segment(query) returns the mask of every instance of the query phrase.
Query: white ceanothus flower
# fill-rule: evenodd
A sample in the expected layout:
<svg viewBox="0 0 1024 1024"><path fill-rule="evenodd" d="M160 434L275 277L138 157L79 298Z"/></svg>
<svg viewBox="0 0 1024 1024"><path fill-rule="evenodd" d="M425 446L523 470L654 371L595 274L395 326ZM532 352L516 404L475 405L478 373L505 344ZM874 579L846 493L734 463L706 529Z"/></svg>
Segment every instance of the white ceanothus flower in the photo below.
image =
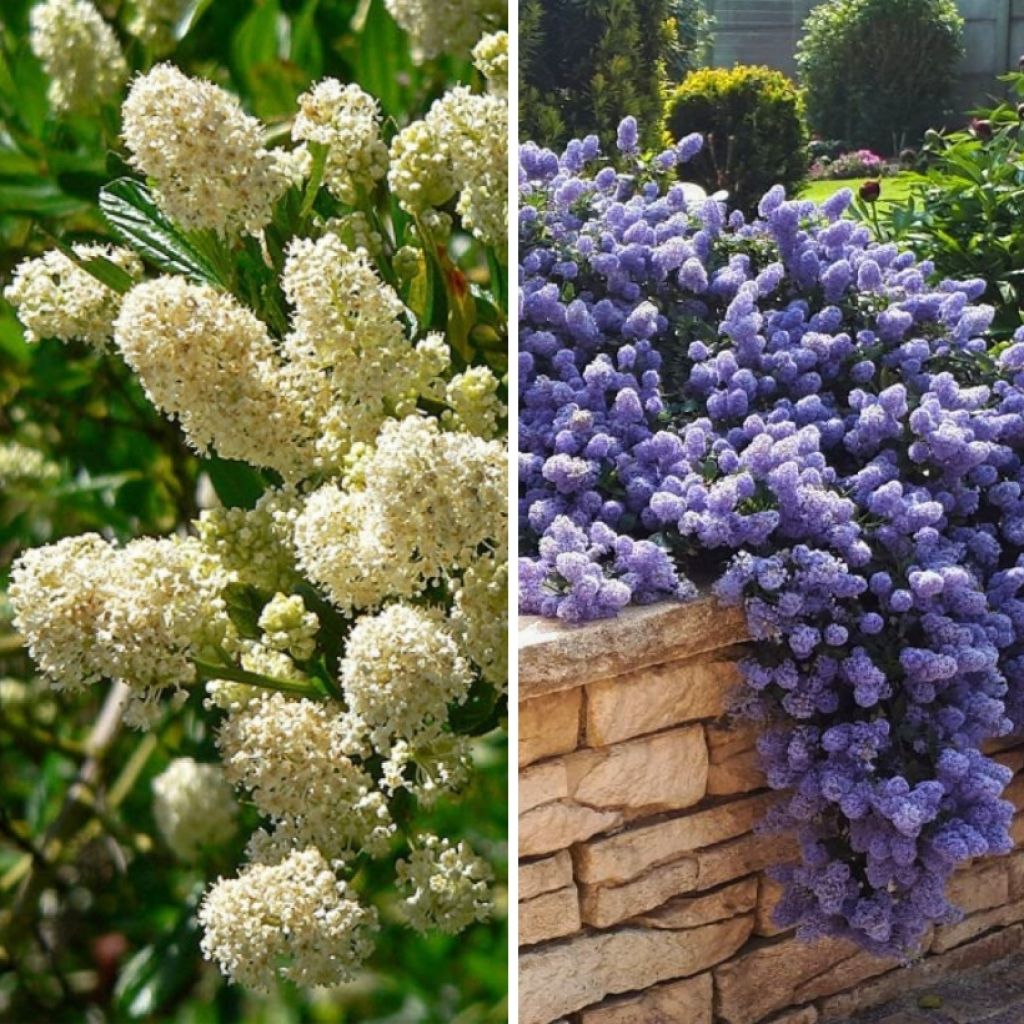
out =
<svg viewBox="0 0 1024 1024"><path fill-rule="evenodd" d="M116 35L90 0L45 0L33 8L30 15L30 46L49 79L48 96L51 106L57 114L84 113L116 98L128 76L128 67Z"/></svg>
<svg viewBox="0 0 1024 1024"><path fill-rule="evenodd" d="M321 852L314 847L290 851L279 863L254 863L247 866L233 879L220 879L206 892L198 916L204 930L202 949L206 958L217 961L222 971L234 981L258 992L268 992L280 976L306 987L332 986L352 979L373 948L373 940L379 924L375 908L362 906L348 883L340 878Z"/></svg>
<svg viewBox="0 0 1024 1024"><path fill-rule="evenodd" d="M505 0L386 0L386 6L391 15L410 36L415 53L421 58L433 58L445 53L464 56L488 28L495 27L506 19L507 7Z"/></svg>
<svg viewBox="0 0 1024 1024"><path fill-rule="evenodd" d="M415 346L408 339L404 305L392 287L381 280L365 249L349 250L335 234L327 234L317 240L296 240L290 245L281 283L292 309L292 330L282 344L288 360L288 385L283 393L294 407L302 409L315 447L317 467L337 472L352 444L372 442L386 418L412 413L425 379L437 369L433 343L428 340Z"/></svg>
<svg viewBox="0 0 1024 1024"><path fill-rule="evenodd" d="M470 564L481 544L496 540L504 550L506 541L507 463L504 445L495 441L485 441L470 434L441 432L436 420L413 416L384 424L376 445L354 466L347 491L329 483L311 494L296 522L295 541L301 568L326 591L331 600L342 610L379 605L388 596L408 597L418 593L445 572Z"/></svg>
<svg viewBox="0 0 1024 1024"><path fill-rule="evenodd" d="M451 411L445 418L445 424L490 440L497 434L499 421L507 415L507 409L498 396L500 383L489 367L472 367L450 379L446 387L445 400Z"/></svg>
<svg viewBox="0 0 1024 1024"><path fill-rule="evenodd" d="M490 894L491 870L488 864L474 853L467 843L462 841L454 845L447 839L428 834L418 837L408 860L401 860L395 865L399 889L409 893L401 904L407 921L416 931L425 932L434 929L450 934L456 934L475 921L485 920L493 910L493 901Z"/></svg>
<svg viewBox="0 0 1024 1024"><path fill-rule="evenodd" d="M288 591L302 579L296 568L296 554L293 542L294 523L302 507L301 499L292 488L267 489L252 509L220 507L203 511L194 526L202 543L239 582L269 592Z"/></svg>
<svg viewBox="0 0 1024 1024"><path fill-rule="evenodd" d="M333 195L346 204L355 205L366 198L387 171L388 151L380 136L380 113L377 101L355 84L342 85L337 79L328 78L319 82L299 98L299 110L292 129L292 138L298 141L318 143L328 147L323 181Z"/></svg>
<svg viewBox="0 0 1024 1024"><path fill-rule="evenodd" d="M507 100L509 64L509 38L507 32L502 31L489 34L480 39L473 50L474 64L487 81L488 91L494 95Z"/></svg>
<svg viewBox="0 0 1024 1024"><path fill-rule="evenodd" d="M356 759L367 751L359 718L333 702L291 698L279 693L266 694L229 713L220 729L217 740L228 780L248 791L260 812L285 828L298 842L314 844L331 857L343 857L363 851L375 856L386 852L395 829L383 794Z"/></svg>
<svg viewBox="0 0 1024 1024"><path fill-rule="evenodd" d="M509 570L507 560L488 554L477 559L467 566L455 590L454 607L451 614L452 630L461 642L465 653L479 669L483 678L501 690L507 689L508 679L508 584Z"/></svg>
<svg viewBox="0 0 1024 1024"><path fill-rule="evenodd" d="M316 638L319 628L319 620L315 613L307 610L302 595L288 595L278 592L264 607L258 619L258 625L263 634L263 643L268 647L288 654L299 662L311 658L316 649Z"/></svg>
<svg viewBox="0 0 1024 1024"><path fill-rule="evenodd" d="M472 684L472 670L439 615L412 605L392 604L377 614L360 617L349 634L340 674L348 706L368 727L374 747L385 754L396 740L406 740L414 747L437 736L447 723L449 703L464 701Z"/></svg>
<svg viewBox="0 0 1024 1024"><path fill-rule="evenodd" d="M33 488L52 484L60 477L60 468L40 450L13 440L0 443L0 488Z"/></svg>
<svg viewBox="0 0 1024 1024"><path fill-rule="evenodd" d="M221 765L213 763L201 763L187 757L173 759L166 769L152 781L153 813L159 832L168 846L181 861L197 862L204 849L212 849L231 840L237 829L237 807L231 787L226 780Z"/></svg>
<svg viewBox="0 0 1024 1024"><path fill-rule="evenodd" d="M404 739L394 740L381 767L381 788L390 795L403 789L414 795L421 805L431 807L441 794L458 790L468 781L472 765L470 742L467 737L450 733L438 733L419 739L415 746Z"/></svg>
<svg viewBox="0 0 1024 1024"><path fill-rule="evenodd" d="M142 702L149 703L165 688L179 688L195 681L193 659L197 652L221 641L228 626L221 591L230 578L194 538L137 539L118 549L96 534L86 534L25 552L13 566L9 595L15 611L15 626L25 637L34 660L44 674L60 689L80 690L104 678L122 679Z"/></svg>
<svg viewBox="0 0 1024 1024"><path fill-rule="evenodd" d="M271 220L274 204L292 183L295 168L264 147L261 122L243 112L237 98L209 81L189 77L170 64L161 64L135 80L122 109L124 139L130 152L130 164L155 182L155 197L163 212L185 229L209 229L222 234L259 230Z"/></svg>
<svg viewBox="0 0 1024 1024"><path fill-rule="evenodd" d="M152 49L156 54L161 55L173 49L176 41L176 31L180 23L194 5L192 0L134 0L133 12L126 26L128 31Z"/></svg>
<svg viewBox="0 0 1024 1024"><path fill-rule="evenodd" d="M115 343L138 376L152 402L163 411L178 420L191 445L202 454L214 447L220 456L276 469L287 479L304 476L305 465L302 409L282 387L285 370L264 323L232 296L205 285L195 285L178 276L167 276L138 284L124 298L115 327Z"/></svg>
<svg viewBox="0 0 1024 1024"><path fill-rule="evenodd" d="M467 229L488 245L501 245L507 233L508 179L508 107L505 99L497 95L478 95L459 85L434 102L423 121L415 122L397 134L391 144L390 186L404 208L415 215L429 208L442 205L459 192L457 208Z"/></svg>
<svg viewBox="0 0 1024 1024"><path fill-rule="evenodd" d="M82 341L101 348L112 338L113 324L121 305L121 296L82 268L60 250L52 249L42 256L22 261L15 270L11 283L4 291L4 297L15 309L24 328L26 341L37 342L46 338L55 338L63 342ZM108 245L74 244L71 249L81 261L103 258L119 267L137 281L143 276L142 262L129 250Z"/></svg>

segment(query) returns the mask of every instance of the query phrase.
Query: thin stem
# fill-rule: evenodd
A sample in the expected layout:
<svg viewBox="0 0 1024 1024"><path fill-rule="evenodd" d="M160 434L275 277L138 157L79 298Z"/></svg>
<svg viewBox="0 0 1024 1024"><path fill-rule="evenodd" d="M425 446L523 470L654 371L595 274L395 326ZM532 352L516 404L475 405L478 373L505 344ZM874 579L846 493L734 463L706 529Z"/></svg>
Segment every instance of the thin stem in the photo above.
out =
<svg viewBox="0 0 1024 1024"><path fill-rule="evenodd" d="M267 676L244 669L232 664L219 666L195 660L194 665L202 681L225 679L254 686L321 700L325 695L315 688L305 683L294 680L286 680Z"/></svg>

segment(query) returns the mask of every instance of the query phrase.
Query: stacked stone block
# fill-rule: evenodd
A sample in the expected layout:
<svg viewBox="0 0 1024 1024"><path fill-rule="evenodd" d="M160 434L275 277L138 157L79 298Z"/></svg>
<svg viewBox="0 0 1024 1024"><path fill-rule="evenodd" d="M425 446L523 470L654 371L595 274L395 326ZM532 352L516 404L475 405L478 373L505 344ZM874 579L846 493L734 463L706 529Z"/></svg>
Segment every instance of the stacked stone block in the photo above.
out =
<svg viewBox="0 0 1024 1024"><path fill-rule="evenodd" d="M826 1024L957 971L1024 949L1024 852L969 864L953 881L955 899L967 911L963 922L935 928L924 956L909 967L868 955L849 943L831 940L806 945L773 924L771 912L779 892L764 870L796 853L792 840L753 831L772 799L757 765L753 731L728 722L729 695L739 682L736 661L746 641L742 613L706 601L631 610L617 620L574 628L534 619L523 620L520 634L519 829L520 1024ZM1006 796L1024 809L1024 747L1007 742L994 753L1017 773ZM1024 814L1015 826L1015 840L1024 840Z"/></svg>

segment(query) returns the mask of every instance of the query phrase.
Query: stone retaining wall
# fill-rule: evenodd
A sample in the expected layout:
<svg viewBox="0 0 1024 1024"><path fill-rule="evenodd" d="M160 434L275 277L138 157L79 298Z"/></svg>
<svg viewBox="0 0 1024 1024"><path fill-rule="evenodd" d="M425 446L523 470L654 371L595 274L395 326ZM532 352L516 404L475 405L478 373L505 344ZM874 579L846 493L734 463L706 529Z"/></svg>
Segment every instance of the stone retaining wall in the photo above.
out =
<svg viewBox="0 0 1024 1024"><path fill-rule="evenodd" d="M956 971L1024 949L1024 852L972 864L954 878L955 897L968 914L960 924L935 928L925 958L908 968L873 957L844 942L830 940L808 945L773 927L770 913L778 892L763 870L793 852L788 839L756 835L752 829L772 798L758 769L751 730L728 727L722 719L730 689L738 682L735 660L745 639L742 614L705 601L632 610L615 621L575 628L535 619L522 620L520 635L520 1024L813 1024L838 1020ZM1024 746L1007 746L996 755L1018 773L1007 796L1024 808ZM1024 839L1024 815L1016 821L1015 841Z"/></svg>

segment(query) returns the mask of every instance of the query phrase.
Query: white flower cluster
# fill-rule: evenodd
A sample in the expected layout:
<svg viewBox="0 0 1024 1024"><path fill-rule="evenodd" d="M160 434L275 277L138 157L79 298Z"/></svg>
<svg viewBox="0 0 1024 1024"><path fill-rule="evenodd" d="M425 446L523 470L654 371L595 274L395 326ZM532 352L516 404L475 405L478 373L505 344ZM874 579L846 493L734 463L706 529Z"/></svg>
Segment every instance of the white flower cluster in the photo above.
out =
<svg viewBox="0 0 1024 1024"><path fill-rule="evenodd" d="M319 987L350 980L373 949L373 939L379 923L375 909L361 905L347 882L339 879L324 855L313 846L290 851L279 863L250 863L235 879L220 879L208 890L198 914L205 931L201 946L207 958L216 960L226 975L259 992L269 992L278 973L302 986Z"/></svg>
<svg viewBox="0 0 1024 1024"><path fill-rule="evenodd" d="M0 442L0 488L35 487L53 483L60 475L60 467L48 459L41 450L23 444L17 441Z"/></svg>
<svg viewBox="0 0 1024 1024"><path fill-rule="evenodd" d="M128 76L128 67L116 35L90 0L45 0L32 9L30 16L30 46L49 79L48 98L56 114L88 112L115 99Z"/></svg>
<svg viewBox="0 0 1024 1024"><path fill-rule="evenodd" d="M502 31L483 36L472 51L475 65L487 81L489 91L494 95L503 98L507 98L508 92L509 57L509 38L507 32Z"/></svg>
<svg viewBox="0 0 1024 1024"><path fill-rule="evenodd" d="M170 64L161 64L135 80L122 109L124 139L129 149L131 165L155 181L155 197L166 215L186 229L210 229L223 235L240 230L258 231L271 220L274 204L292 183L294 172L288 160L263 147L261 122L243 112L237 98L212 83L189 77Z"/></svg>
<svg viewBox="0 0 1024 1024"><path fill-rule="evenodd" d="M4 290L4 297L15 309L24 328L26 341L37 342L46 338L55 338L65 342L80 341L102 348L112 337L114 321L120 309L121 297L59 250L53 248L42 256L24 261L15 269L11 284ZM142 262L130 250L106 245L76 244L71 249L82 262L103 258L125 271L136 281L143 276Z"/></svg>
<svg viewBox="0 0 1024 1024"><path fill-rule="evenodd" d="M380 605L387 597L411 597L423 591L430 581L471 562L481 544L498 544L504 557L507 492L507 461L504 445L467 434L441 432L436 420L412 416L384 424L374 448L356 465L348 490L331 483L312 493L296 523L295 540L301 569L327 592L337 607L347 610Z"/></svg>
<svg viewBox="0 0 1024 1024"><path fill-rule="evenodd" d="M479 95L460 85L436 101L422 121L414 122L392 140L389 182L394 193L409 212L416 214L429 207L441 206L458 191L457 208L466 227L487 245L499 245L507 232L508 197L507 172L509 123L507 102L500 94Z"/></svg>
<svg viewBox="0 0 1024 1024"><path fill-rule="evenodd" d="M13 565L9 595L15 611L15 627L22 633L38 666L59 689L79 690L103 678L121 679L143 697L151 690L182 687L196 679L192 660L197 651L219 642L227 626L221 592L229 579L219 564L195 539L137 539L118 549L96 534L85 534L25 552Z"/></svg>
<svg viewBox="0 0 1024 1024"><path fill-rule="evenodd" d="M157 408L176 420L196 451L250 464L275 481L252 508L208 509L192 525L193 535L115 545L92 533L28 553L15 565L10 592L17 623L42 671L60 688L77 690L103 679L124 680L135 696L128 721L142 725L156 718L161 694L204 682L207 708L218 715L219 767L179 759L154 784L154 815L169 846L185 860L226 839L234 818L225 788L232 785L263 818L236 877L212 885L201 908L204 953L235 981L265 991L281 976L303 985L332 985L350 978L372 949L377 911L360 903L353 885L367 886L364 859L394 857L408 834L410 805L428 806L467 783L473 746L465 722L507 685L507 464L502 383L492 370L465 359L465 337L432 332L410 284L429 281L447 297L453 215L437 208L456 200L465 225L493 246L505 241L507 111L498 86L485 96L456 87L396 138L389 156L377 102L356 87L327 79L301 98L290 155L265 149L262 126L220 88L160 64L135 81L124 107L124 133L133 166L150 178L162 211L182 228L213 232L199 241L226 259L241 248L262 258L257 285L241 262L229 290L171 274L142 280L142 266L129 252L82 249L80 259L101 255L127 270L136 282L122 298L64 257L51 254L21 267L9 292L32 336L112 340ZM489 913L489 868L463 844L426 836L397 867L411 926L456 931ZM295 235L286 245L277 232L294 204L276 202L297 178L307 174L325 146L324 189L291 225ZM137 3L131 29L155 49L173 21L174 3ZM478 47L477 62L494 83L507 76L507 41L497 36ZM390 187L418 220L403 238L375 203ZM497 7L463 6L475 40Z"/></svg>
<svg viewBox="0 0 1024 1024"><path fill-rule="evenodd" d="M373 778L352 759L365 752L358 721L353 722L342 707L328 702L289 698L279 693L260 696L227 716L217 737L228 780L248 790L258 810L298 843L316 846L332 859L345 858L362 851L376 856L387 851L395 829L384 796L375 786Z"/></svg>
<svg viewBox="0 0 1024 1024"><path fill-rule="evenodd" d="M288 360L287 382L280 396L304 412L316 454L303 455L317 468L337 471L350 448L357 442L372 442L386 418L411 413L425 380L437 370L430 343L415 346L408 340L403 305L394 290L380 279L365 250L349 250L335 234L327 234L315 241L304 239L293 241L284 267L282 285L293 310L292 329L282 344Z"/></svg>
<svg viewBox="0 0 1024 1024"><path fill-rule="evenodd" d="M459 932L475 920L484 920L493 908L488 887L492 876L490 866L463 841L453 846L448 839L426 835L419 837L408 861L399 861L396 867L400 886L411 892L402 903L406 918L411 927L420 932L436 929L451 934Z"/></svg>
<svg viewBox="0 0 1024 1024"><path fill-rule="evenodd" d="M396 740L405 740L413 745L438 735L447 721L447 704L465 700L472 682L469 664L461 655L453 638L444 628L443 620L418 607L399 603L390 605L378 614L360 617L349 635L341 670L341 679L349 707L369 728L374 747L381 753L388 753Z"/></svg>
<svg viewBox="0 0 1024 1024"><path fill-rule="evenodd" d="M318 143L327 147L324 182L332 193L343 202L356 206L387 172L388 151L380 136L380 111L376 100L354 84L343 85L335 79L329 78L321 81L299 98L299 109L292 131L294 140Z"/></svg>
<svg viewBox="0 0 1024 1024"><path fill-rule="evenodd" d="M465 55L485 31L505 20L507 9L505 0L386 0L386 6L391 15L410 36L415 52L420 58L433 58L445 53Z"/></svg>
<svg viewBox="0 0 1024 1024"><path fill-rule="evenodd" d="M178 276L167 276L138 284L124 298L114 329L115 343L139 377L151 401L162 411L178 419L191 444L202 454L212 446L223 456L274 468L290 479L303 474L301 407L281 390L285 370L264 323L232 296L204 285L195 285Z"/></svg>
<svg viewBox="0 0 1024 1024"><path fill-rule="evenodd" d="M173 759L166 769L152 781L154 819L164 840L176 856L184 862L196 862L205 849L213 849L233 838L237 828L237 807L232 790L219 764L197 762L186 757Z"/></svg>

